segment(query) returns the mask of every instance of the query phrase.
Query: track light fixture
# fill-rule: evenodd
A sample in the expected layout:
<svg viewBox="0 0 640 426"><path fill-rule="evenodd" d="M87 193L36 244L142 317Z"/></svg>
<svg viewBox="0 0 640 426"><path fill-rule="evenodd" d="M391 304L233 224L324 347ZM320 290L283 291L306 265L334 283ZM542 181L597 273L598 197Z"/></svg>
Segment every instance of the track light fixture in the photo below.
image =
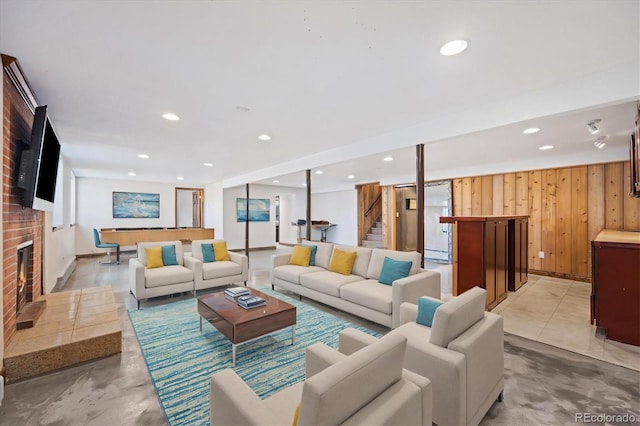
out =
<svg viewBox="0 0 640 426"><path fill-rule="evenodd" d="M601 130L596 127L596 124L600 122L602 120L598 119L594 119L596 120L591 120L588 124L588 129L589 131L592 135L597 133Z"/></svg>
<svg viewBox="0 0 640 426"><path fill-rule="evenodd" d="M594 144L598 149L602 149L607 144L603 141L607 138L604 136L600 137L598 137L594 143Z"/></svg>

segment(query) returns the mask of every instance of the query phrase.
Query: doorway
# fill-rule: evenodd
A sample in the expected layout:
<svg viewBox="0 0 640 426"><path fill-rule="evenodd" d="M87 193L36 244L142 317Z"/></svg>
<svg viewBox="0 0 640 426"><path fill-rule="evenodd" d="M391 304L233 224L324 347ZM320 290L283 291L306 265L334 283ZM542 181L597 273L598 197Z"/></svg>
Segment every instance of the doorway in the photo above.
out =
<svg viewBox="0 0 640 426"><path fill-rule="evenodd" d="M201 188L175 188L175 208L176 228L203 228L203 217L204 213L203 208L204 190Z"/></svg>
<svg viewBox="0 0 640 426"><path fill-rule="evenodd" d="M452 212L452 186L451 181L425 182L424 205L424 256L426 261L437 263L450 264L452 257L452 239L451 224L441 224L439 220L441 216L451 216Z"/></svg>

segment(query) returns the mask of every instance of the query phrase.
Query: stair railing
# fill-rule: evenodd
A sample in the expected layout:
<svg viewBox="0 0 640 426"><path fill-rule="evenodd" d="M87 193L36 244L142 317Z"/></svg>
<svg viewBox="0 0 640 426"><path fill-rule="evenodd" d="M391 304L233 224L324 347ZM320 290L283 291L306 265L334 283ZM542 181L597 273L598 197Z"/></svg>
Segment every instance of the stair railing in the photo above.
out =
<svg viewBox="0 0 640 426"><path fill-rule="evenodd" d="M371 204L368 208L364 214L364 222L362 228L364 234L359 236L360 245L370 231L373 226L382 214L382 193L380 193Z"/></svg>

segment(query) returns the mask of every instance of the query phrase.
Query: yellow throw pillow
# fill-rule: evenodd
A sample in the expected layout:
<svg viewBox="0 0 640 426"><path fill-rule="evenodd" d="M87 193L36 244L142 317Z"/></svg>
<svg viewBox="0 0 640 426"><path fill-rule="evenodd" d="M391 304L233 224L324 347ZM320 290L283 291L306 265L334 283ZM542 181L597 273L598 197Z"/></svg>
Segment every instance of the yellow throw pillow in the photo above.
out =
<svg viewBox="0 0 640 426"><path fill-rule="evenodd" d="M308 267L311 255L312 248L310 247L294 246L292 254L288 264Z"/></svg>
<svg viewBox="0 0 640 426"><path fill-rule="evenodd" d="M296 407L294 414L293 423L292 421L292 426L297 426L298 421L299 417L300 407L301 403L298 403L298 404Z"/></svg>
<svg viewBox="0 0 640 426"><path fill-rule="evenodd" d="M213 242L213 245L215 257L215 261L229 261L230 259L227 248L226 241L221 241L219 242Z"/></svg>
<svg viewBox="0 0 640 426"><path fill-rule="evenodd" d="M163 267L164 265L162 257L162 246L156 247L149 247L145 248L145 252L147 260L147 268L150 269L159 267Z"/></svg>
<svg viewBox="0 0 640 426"><path fill-rule="evenodd" d="M331 271L346 275L350 275L352 270L353 265L355 261L357 253L344 251L334 248L328 270Z"/></svg>

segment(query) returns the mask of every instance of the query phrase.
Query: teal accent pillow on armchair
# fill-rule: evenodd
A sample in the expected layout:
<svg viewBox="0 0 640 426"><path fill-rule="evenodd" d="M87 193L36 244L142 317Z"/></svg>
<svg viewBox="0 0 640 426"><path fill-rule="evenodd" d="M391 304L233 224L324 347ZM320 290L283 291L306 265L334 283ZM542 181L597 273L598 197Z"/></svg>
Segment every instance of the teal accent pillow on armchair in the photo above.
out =
<svg viewBox="0 0 640 426"><path fill-rule="evenodd" d="M412 261L401 261L395 260L385 256L383 264L379 278L379 282L388 285L392 285L393 281L399 279L404 278L408 276L412 266Z"/></svg>
<svg viewBox="0 0 640 426"><path fill-rule="evenodd" d="M201 244L201 248L203 257L203 263L208 263L215 262L215 256L214 249L212 244Z"/></svg>
<svg viewBox="0 0 640 426"><path fill-rule="evenodd" d="M162 259L164 266L173 265L178 265L175 249L175 245L165 245L167 246L162 246Z"/></svg>
<svg viewBox="0 0 640 426"><path fill-rule="evenodd" d="M435 312L439 306L443 304L443 302L431 298L423 297L418 298L418 314L416 319L416 323L427 326L428 327L432 327L433 319Z"/></svg>

